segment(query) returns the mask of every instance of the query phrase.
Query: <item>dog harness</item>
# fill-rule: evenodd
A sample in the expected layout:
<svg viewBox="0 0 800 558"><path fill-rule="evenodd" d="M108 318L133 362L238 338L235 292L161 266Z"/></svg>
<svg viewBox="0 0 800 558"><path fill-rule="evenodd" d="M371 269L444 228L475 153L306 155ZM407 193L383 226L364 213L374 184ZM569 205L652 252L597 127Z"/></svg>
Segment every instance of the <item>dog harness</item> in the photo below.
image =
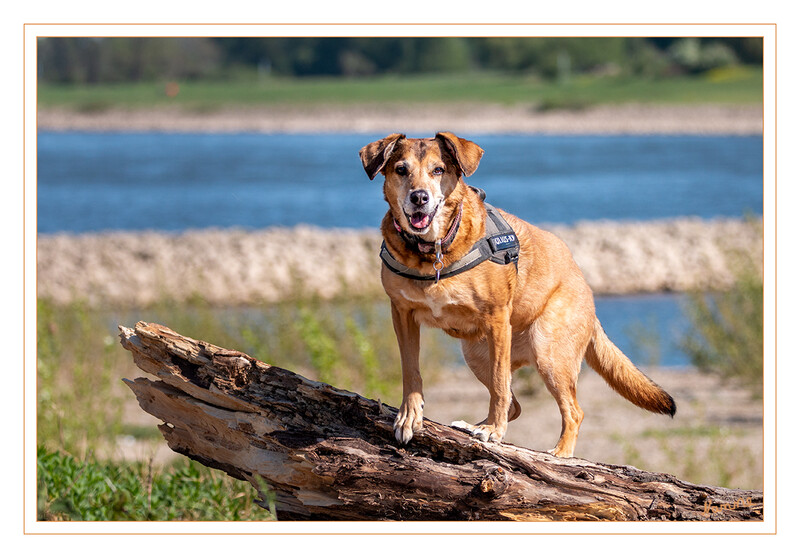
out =
<svg viewBox="0 0 800 558"><path fill-rule="evenodd" d="M487 213L487 218L485 222L485 236L474 244L470 250L464 257L448 266L444 267L442 263L442 241L438 240L433 244L436 257L434 264L435 274L429 275L422 274L416 269L405 266L392 256L383 241L379 257L390 271L405 278L423 281L438 281L467 271L488 260L500 265L507 265L513 263L517 268L520 248L519 241L515 232L494 206L484 202ZM479 195L481 200L485 200L485 191L471 186ZM453 230L457 229L457 225L453 225Z"/></svg>

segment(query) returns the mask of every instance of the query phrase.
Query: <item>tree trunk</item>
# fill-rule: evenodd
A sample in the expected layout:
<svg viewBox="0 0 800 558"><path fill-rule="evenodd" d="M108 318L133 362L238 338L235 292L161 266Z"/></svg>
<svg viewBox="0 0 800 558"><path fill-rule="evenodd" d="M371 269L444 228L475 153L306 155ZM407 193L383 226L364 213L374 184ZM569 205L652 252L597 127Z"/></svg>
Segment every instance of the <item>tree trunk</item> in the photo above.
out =
<svg viewBox="0 0 800 558"><path fill-rule="evenodd" d="M159 379L124 380L136 395L142 409L165 422L159 427L171 449L256 486L267 506L264 482L272 489L279 519L333 520L763 520L763 493L695 485L666 474L646 472L630 467L559 458L511 445L478 441L462 431L427 420L406 447L395 441L393 430L395 408L261 362L245 354L184 337L163 326L139 322L133 330L120 326L122 345L131 352L138 367Z"/></svg>

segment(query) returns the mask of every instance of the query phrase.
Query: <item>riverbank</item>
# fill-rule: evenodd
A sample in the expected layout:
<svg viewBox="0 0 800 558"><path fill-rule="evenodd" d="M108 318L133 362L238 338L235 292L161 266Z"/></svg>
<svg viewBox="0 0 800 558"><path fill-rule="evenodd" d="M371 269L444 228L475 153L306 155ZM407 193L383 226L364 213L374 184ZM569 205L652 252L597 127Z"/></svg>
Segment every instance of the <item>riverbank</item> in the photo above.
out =
<svg viewBox="0 0 800 558"><path fill-rule="evenodd" d="M379 248L381 240L378 230L323 229L309 226L248 231L237 229L213 229L189 231L177 234L153 232L114 232L102 234L67 234L39 235L37 242L37 295L62 305L78 299L96 305L143 306L165 300L185 301L198 296L214 305L241 305L273 302L298 295L313 295L328 299L345 295L381 295ZM761 223L734 219L706 220L685 218L670 220L642 222L586 222L571 226L541 226L565 240L595 294L625 294L724 288L732 283L734 271L729 253L743 253L760 267L762 258Z"/></svg>
<svg viewBox="0 0 800 558"><path fill-rule="evenodd" d="M492 104L457 103L453 104L404 104L314 105L306 107L291 105L277 105L254 108L243 107L193 111L176 108L122 109L116 108L81 111L58 108L39 108L37 122L39 130L65 131L142 131L226 133L250 132L257 133L385 133L401 130L411 134L430 134L436 131L451 130L461 134L501 133L582 134L689 134L744 135L762 134L762 105L649 105L643 104L601 105L578 109L542 110L527 104L508 105Z"/></svg>

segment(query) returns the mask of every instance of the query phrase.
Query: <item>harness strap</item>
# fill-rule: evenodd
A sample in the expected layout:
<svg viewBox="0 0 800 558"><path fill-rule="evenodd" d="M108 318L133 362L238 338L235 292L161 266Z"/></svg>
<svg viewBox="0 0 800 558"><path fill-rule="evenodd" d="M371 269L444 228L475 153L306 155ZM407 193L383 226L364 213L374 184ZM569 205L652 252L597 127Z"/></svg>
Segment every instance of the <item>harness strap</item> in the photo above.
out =
<svg viewBox="0 0 800 558"><path fill-rule="evenodd" d="M519 241L513 229L492 205L485 203L487 215L485 236L474 244L470 250L463 258L440 270L439 275L426 275L413 268L407 267L394 258L387 248L384 241L381 246L380 257L390 271L405 278L424 281L435 281L453 276L467 271L488 260L501 265L506 265L513 263L517 267L519 255ZM485 193L480 189L481 200L485 198Z"/></svg>

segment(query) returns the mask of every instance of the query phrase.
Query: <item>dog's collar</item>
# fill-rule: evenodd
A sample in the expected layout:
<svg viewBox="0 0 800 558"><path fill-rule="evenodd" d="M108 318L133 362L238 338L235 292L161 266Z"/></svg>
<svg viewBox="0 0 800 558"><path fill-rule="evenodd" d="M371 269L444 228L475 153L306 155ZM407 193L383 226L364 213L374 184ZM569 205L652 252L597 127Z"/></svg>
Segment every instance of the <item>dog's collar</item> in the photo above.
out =
<svg viewBox="0 0 800 558"><path fill-rule="evenodd" d="M427 275L422 273L417 269L409 267L397 260L388 249L385 241L381 244L380 257L386 267L393 273L408 279L424 281L438 281L467 271L488 260L501 265L507 265L512 263L517 267L520 250L519 240L513 229L496 209L489 204L485 202L486 216L486 229L485 236L476 242L468 253L459 260L444 268L441 258L441 251L437 251L437 258L434 264L435 274ZM434 243L434 249L439 242ZM480 198L484 199L485 193Z"/></svg>
<svg viewBox="0 0 800 558"><path fill-rule="evenodd" d="M417 249L420 253L425 254L435 253L437 242L429 242L421 241L419 237L408 232L402 229L396 219L393 219L393 225L398 233L409 246ZM452 243L458 231L462 217L463 201L459 206L458 212L447 233L441 240L441 252L445 254Z"/></svg>

